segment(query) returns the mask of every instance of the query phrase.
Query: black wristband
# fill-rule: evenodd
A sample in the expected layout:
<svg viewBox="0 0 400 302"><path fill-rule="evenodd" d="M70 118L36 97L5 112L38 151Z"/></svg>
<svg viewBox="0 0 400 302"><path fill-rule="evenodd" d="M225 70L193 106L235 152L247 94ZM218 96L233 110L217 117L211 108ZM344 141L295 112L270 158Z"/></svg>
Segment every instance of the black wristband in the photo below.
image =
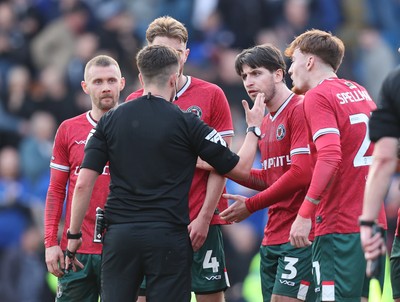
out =
<svg viewBox="0 0 400 302"><path fill-rule="evenodd" d="M366 226L371 227L375 225L375 221L365 220L359 219L359 225L362 226Z"/></svg>
<svg viewBox="0 0 400 302"><path fill-rule="evenodd" d="M67 247L66 252L66 256L72 260L76 257L75 256L76 252L71 252Z"/></svg>
<svg viewBox="0 0 400 302"><path fill-rule="evenodd" d="M82 236L82 232L80 231L79 233L73 234L70 233L69 228L67 231L67 239L80 239Z"/></svg>

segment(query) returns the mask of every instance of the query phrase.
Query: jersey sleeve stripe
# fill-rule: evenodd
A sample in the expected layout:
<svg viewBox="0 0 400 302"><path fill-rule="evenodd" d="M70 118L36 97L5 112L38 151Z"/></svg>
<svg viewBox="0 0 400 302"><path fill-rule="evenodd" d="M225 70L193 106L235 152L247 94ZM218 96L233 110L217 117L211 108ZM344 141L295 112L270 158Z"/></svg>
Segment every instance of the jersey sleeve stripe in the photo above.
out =
<svg viewBox="0 0 400 302"><path fill-rule="evenodd" d="M50 168L51 168L64 172L69 172L70 170L71 169L67 166L65 166L53 163L50 163Z"/></svg>
<svg viewBox="0 0 400 302"><path fill-rule="evenodd" d="M304 148L297 148L290 151L290 154L291 156L299 154L310 154L310 149L306 147Z"/></svg>
<svg viewBox="0 0 400 302"><path fill-rule="evenodd" d="M223 131L219 132L222 137L229 136L234 136L234 131L232 130L226 130L228 131Z"/></svg>
<svg viewBox="0 0 400 302"><path fill-rule="evenodd" d="M323 135L331 133L334 134L338 134L340 137L340 131L336 128L323 128L319 130L313 135L313 141L314 143L317 139L319 137Z"/></svg>

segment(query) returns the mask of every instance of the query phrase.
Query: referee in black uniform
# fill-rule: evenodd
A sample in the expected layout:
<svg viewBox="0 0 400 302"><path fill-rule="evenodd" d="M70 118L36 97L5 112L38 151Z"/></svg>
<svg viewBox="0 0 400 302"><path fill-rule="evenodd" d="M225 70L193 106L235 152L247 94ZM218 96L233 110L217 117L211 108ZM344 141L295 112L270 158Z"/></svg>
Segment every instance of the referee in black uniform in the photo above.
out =
<svg viewBox="0 0 400 302"><path fill-rule="evenodd" d="M369 169L364 197L363 211L360 217L360 231L361 243L364 250L365 258L369 261L379 259L378 256L385 254L386 246L384 239L380 233L373 236L372 231L380 209L390 186L392 177L395 172L398 165L400 130L400 65L388 74L383 83L378 100L378 109L373 112L369 124L369 133L371 141L375 142L374 152L373 153L374 159ZM400 213L399 209L398 216L398 223L390 256L390 269L393 298L395 302L400 302ZM368 266L367 274L372 274L375 272L369 271L370 266Z"/></svg>
<svg viewBox="0 0 400 302"><path fill-rule="evenodd" d="M176 83L179 67L179 54L171 48L163 46L146 46L137 55L137 64L140 72L139 77L144 89L144 95L132 102L123 103L103 116L93 130L85 148L85 155L77 182L72 203L70 234L68 244L66 264L81 265L73 256L80 244L79 234L83 218L88 206L91 191L97 177L103 170L104 165L109 161L111 179L109 196L105 208L105 215L108 225L104 241L102 259L102 297L105 302L135 301L143 276L147 276L147 302L160 301L169 302L190 301L192 248L187 228L189 222L188 195L198 156L213 166L219 173L240 176L249 173L257 147L258 137L251 133L247 134L244 144L239 153L240 157L228 149L222 137L193 114L183 112L171 102L176 94ZM259 98L251 110L244 104L248 126L260 126L264 111L263 99Z"/></svg>

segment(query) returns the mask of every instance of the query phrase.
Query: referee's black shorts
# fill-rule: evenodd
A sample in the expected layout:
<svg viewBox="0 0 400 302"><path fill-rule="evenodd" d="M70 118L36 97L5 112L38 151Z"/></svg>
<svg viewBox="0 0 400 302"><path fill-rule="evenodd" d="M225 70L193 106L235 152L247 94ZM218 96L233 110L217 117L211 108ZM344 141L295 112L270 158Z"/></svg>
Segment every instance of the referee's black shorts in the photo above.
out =
<svg viewBox="0 0 400 302"><path fill-rule="evenodd" d="M190 240L186 226L178 225L165 222L138 222L125 224L113 224L108 227L104 240L102 263L102 282L103 302L110 302L135 301L144 275L146 276L147 288L147 301L182 302L191 301L191 267L193 252Z"/></svg>

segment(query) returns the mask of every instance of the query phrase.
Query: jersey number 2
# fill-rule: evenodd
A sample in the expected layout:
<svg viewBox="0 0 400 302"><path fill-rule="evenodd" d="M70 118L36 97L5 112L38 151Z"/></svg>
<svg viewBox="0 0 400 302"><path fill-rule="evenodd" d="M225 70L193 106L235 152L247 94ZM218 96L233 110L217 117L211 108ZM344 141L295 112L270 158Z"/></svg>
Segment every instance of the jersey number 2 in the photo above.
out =
<svg viewBox="0 0 400 302"><path fill-rule="evenodd" d="M355 124L364 123L366 127L366 132L362 143L357 153L354 158L353 163L354 167L367 166L371 165L372 161L372 156L365 156L366 153L370 146L371 142L369 138L369 130L368 123L369 119L367 115L363 113L358 114L350 115L350 122L352 125Z"/></svg>

